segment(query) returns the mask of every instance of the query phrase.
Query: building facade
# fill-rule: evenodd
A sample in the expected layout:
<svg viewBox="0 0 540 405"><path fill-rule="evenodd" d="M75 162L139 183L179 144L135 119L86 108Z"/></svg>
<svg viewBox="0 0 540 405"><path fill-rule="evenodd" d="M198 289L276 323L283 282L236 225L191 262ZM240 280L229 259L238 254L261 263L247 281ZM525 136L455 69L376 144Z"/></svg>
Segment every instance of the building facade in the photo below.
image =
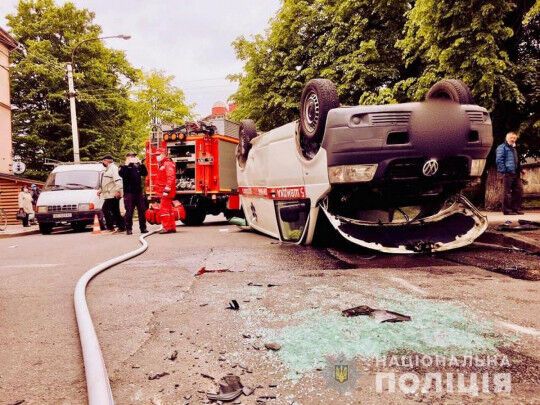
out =
<svg viewBox="0 0 540 405"><path fill-rule="evenodd" d="M11 122L10 84L9 83L9 53L17 47L16 41L4 30L0 26L0 173L11 173L12 169L12 145Z"/></svg>

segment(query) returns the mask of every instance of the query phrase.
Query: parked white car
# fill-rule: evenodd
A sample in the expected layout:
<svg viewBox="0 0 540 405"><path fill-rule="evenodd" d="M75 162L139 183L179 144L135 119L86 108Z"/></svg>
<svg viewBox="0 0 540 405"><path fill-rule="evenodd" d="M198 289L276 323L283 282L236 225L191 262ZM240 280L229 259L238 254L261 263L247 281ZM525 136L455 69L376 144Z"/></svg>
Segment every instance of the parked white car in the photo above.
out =
<svg viewBox="0 0 540 405"><path fill-rule="evenodd" d="M313 79L305 85L300 104L300 119L259 135L252 120L242 121L237 152L237 176L242 205L248 225L256 230L284 241L309 244L319 236L327 235L329 230L358 245L390 253L411 253L443 251L471 244L487 227L487 219L460 193L466 186L481 176L493 140L491 121L487 110L475 104L468 88L459 80L443 80L432 87L425 101L390 105L341 107L334 84L326 79Z"/></svg>
<svg viewBox="0 0 540 405"><path fill-rule="evenodd" d="M97 190L99 186L104 168L103 164L90 163L82 164L63 164L55 167L49 175L45 185L38 199L37 204L36 216L41 233L50 234L55 225L70 224L75 230L82 230L88 225L93 223L96 213L101 223L103 223L101 207L103 202L97 195Z"/></svg>

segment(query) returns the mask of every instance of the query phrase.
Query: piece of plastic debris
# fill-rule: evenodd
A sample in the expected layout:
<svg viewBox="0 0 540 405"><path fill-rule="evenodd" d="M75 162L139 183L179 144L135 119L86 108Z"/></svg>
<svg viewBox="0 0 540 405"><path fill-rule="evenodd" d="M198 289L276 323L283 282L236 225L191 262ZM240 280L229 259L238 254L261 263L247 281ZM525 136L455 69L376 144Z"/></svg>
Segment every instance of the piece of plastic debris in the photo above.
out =
<svg viewBox="0 0 540 405"><path fill-rule="evenodd" d="M207 393L207 398L212 401L232 401L238 397L243 393L243 386L238 376L232 374L228 374L220 379L219 384L219 393Z"/></svg>
<svg viewBox="0 0 540 405"><path fill-rule="evenodd" d="M162 377L169 375L169 373L167 372L162 372L160 373L151 373L148 375L148 379L150 380L154 380L159 379Z"/></svg>
<svg viewBox="0 0 540 405"><path fill-rule="evenodd" d="M200 276L206 273L216 273L231 272L231 270L229 269L206 269L206 267L202 266L195 274L195 276Z"/></svg>
<svg viewBox="0 0 540 405"><path fill-rule="evenodd" d="M533 221L529 220L519 219L518 222L521 225L530 225L538 227L540 227L540 222L538 221Z"/></svg>
<svg viewBox="0 0 540 405"><path fill-rule="evenodd" d="M529 231L536 230L540 229L540 225L538 225L534 224L534 221L520 220L519 225L513 226L506 224L502 224L497 227L497 230L501 231L512 232Z"/></svg>
<svg viewBox="0 0 540 405"><path fill-rule="evenodd" d="M233 217L229 220L229 222L230 224L235 225L242 227L246 227L247 226L247 222L245 218Z"/></svg>
<svg viewBox="0 0 540 405"><path fill-rule="evenodd" d="M176 359L178 355L178 350L174 350L166 359L173 361L176 360Z"/></svg>
<svg viewBox="0 0 540 405"><path fill-rule="evenodd" d="M238 303L236 299L235 301L234 299L229 302L229 306L225 308L228 309L235 310L239 310L240 308Z"/></svg>
<svg viewBox="0 0 540 405"><path fill-rule="evenodd" d="M396 312L379 309L375 309L365 305L360 306L348 309L342 311L342 314L347 317L351 317L363 315L367 315L381 323L388 322L397 322L410 321L411 317L406 315L400 314Z"/></svg>
<svg viewBox="0 0 540 405"><path fill-rule="evenodd" d="M264 345L266 349L274 351L277 351L281 349L281 345L277 343L272 342L270 343L265 343Z"/></svg>

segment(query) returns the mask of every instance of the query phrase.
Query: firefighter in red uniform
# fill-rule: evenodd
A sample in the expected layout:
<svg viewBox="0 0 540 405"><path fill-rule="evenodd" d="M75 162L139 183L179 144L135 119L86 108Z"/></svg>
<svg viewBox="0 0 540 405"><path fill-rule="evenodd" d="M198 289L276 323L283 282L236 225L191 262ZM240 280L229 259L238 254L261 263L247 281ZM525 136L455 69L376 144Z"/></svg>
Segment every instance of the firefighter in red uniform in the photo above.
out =
<svg viewBox="0 0 540 405"><path fill-rule="evenodd" d="M162 233L172 233L176 232L176 226L172 203L176 193L176 168L175 164L167 155L166 149L161 148L158 150L159 154L157 158L159 166L155 188L154 190L157 195L161 196L160 207L160 217L163 228Z"/></svg>

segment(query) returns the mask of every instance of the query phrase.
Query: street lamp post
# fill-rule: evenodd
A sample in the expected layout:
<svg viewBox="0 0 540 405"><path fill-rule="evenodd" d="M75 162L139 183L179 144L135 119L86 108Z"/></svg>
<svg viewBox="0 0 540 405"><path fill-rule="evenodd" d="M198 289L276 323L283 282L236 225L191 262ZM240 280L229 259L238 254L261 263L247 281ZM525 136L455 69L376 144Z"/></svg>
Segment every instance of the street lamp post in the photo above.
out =
<svg viewBox="0 0 540 405"><path fill-rule="evenodd" d="M76 95L74 85L73 74L74 58L75 52L80 45L87 42L112 38L118 38L127 40L132 37L128 35L116 35L114 36L107 36L87 39L79 42L73 49L71 55L71 61L66 64L68 84L68 93L70 101L70 109L72 133L73 151L73 159L75 163L80 163L79 141L75 97Z"/></svg>

